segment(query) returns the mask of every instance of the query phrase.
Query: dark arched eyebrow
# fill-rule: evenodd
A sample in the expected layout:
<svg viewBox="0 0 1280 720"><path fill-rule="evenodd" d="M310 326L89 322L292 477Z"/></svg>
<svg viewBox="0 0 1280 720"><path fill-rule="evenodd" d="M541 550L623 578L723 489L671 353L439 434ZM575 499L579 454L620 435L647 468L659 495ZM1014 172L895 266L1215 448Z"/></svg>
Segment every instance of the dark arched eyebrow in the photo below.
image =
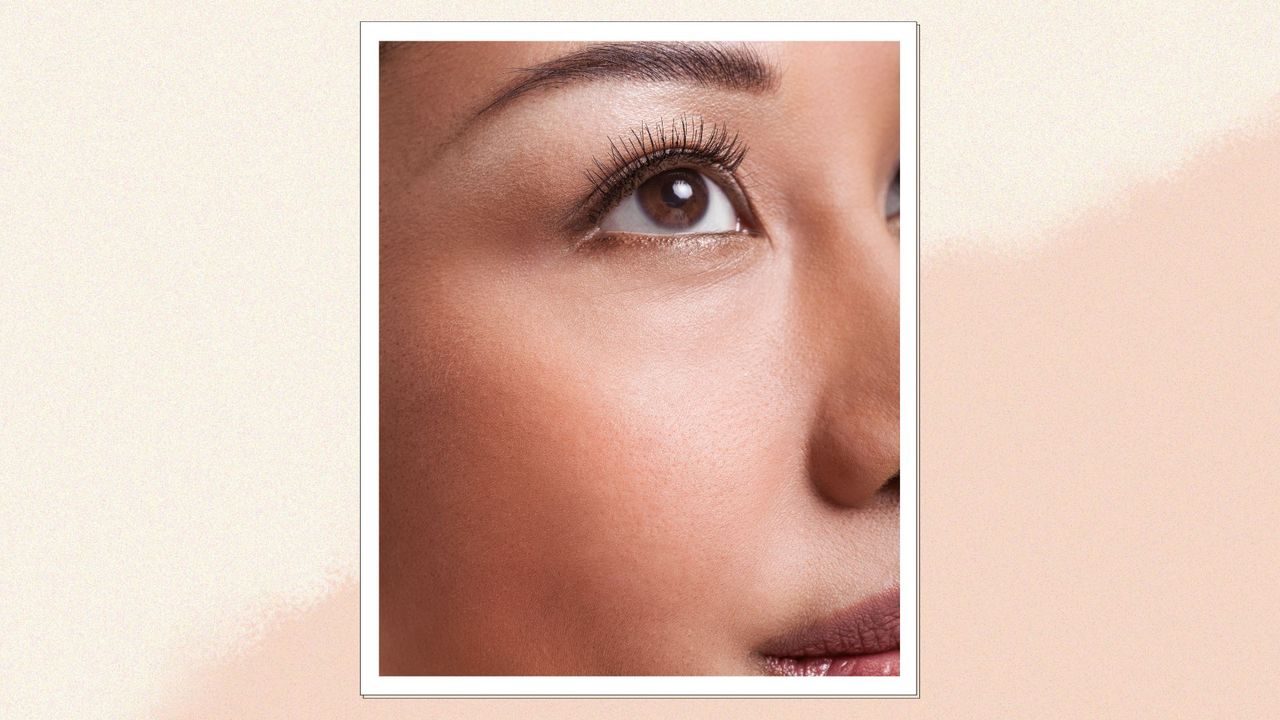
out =
<svg viewBox="0 0 1280 720"><path fill-rule="evenodd" d="M520 77L480 104L472 119L494 111L535 90L603 79L625 79L647 81L674 81L755 93L774 91L779 84L779 71L747 45L734 43L627 42L595 44L535 66L518 70Z"/></svg>

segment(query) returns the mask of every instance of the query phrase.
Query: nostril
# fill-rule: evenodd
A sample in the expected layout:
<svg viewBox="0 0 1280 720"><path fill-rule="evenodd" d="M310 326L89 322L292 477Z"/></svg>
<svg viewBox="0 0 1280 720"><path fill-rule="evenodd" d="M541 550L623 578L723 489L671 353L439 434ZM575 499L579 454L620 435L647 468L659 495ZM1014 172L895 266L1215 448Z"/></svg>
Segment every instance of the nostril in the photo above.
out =
<svg viewBox="0 0 1280 720"><path fill-rule="evenodd" d="M900 470L888 479L882 488L882 490L897 491L899 490L900 482Z"/></svg>

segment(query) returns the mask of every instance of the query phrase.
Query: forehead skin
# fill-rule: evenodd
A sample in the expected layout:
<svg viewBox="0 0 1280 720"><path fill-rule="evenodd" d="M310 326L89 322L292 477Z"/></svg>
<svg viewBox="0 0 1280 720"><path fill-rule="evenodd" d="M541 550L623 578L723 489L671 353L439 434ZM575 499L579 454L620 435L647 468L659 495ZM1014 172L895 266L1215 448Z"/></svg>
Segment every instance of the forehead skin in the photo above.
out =
<svg viewBox="0 0 1280 720"><path fill-rule="evenodd" d="M397 145L390 158L384 152L384 172L394 172L398 161L422 160L449 138L457 134L494 93L523 76L521 70L589 46L580 42L529 43L517 42L383 42L380 78L382 135L396 137ZM866 103L844 109L861 113L865 121L873 117L897 127L897 43L749 43L749 47L785 79L790 65L799 64L802 75L813 75L820 87L798 98L803 102L822 99L832 87L843 86L868 98L891 98L891 103ZM703 93L699 105L712 107L718 105L714 93ZM779 113L779 122L787 122L786 113ZM798 90L802 86L794 82L787 85Z"/></svg>

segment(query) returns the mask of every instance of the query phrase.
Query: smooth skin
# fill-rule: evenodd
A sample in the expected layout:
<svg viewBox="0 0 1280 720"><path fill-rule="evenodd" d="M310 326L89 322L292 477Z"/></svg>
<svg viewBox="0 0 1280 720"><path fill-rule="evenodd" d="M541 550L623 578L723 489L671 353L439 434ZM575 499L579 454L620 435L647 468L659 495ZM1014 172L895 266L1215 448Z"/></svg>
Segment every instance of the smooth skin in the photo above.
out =
<svg viewBox="0 0 1280 720"><path fill-rule="evenodd" d="M382 59L380 143L380 413L381 673L385 675L760 674L759 646L782 633L898 585L899 241L884 204L898 158L898 46L886 43L759 44L752 49L778 73L776 89L750 92L689 82L612 78L538 88L478 117L475 111L527 68L582 48L575 43L411 43L392 47ZM737 172L756 231L705 243L617 242L582 246L563 218L589 187L585 175L627 129L692 115L733 129L749 148Z"/></svg>

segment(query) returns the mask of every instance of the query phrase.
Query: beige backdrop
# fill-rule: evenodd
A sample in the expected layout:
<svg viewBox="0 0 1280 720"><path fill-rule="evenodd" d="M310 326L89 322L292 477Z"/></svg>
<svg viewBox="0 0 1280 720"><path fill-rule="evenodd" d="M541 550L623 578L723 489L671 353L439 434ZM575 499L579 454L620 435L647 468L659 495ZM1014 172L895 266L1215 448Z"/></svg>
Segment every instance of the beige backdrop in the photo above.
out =
<svg viewBox="0 0 1280 720"><path fill-rule="evenodd" d="M1271 2L1190 9L1159 3L1088 14L1067 3L1011 12L921 4L890 13L877 4L817 3L790 13L735 1L681 5L690 18L918 19L922 25L922 698L918 700L363 701L356 695L358 19L446 19L444 12L412 4L149 8L79 5L1 10L3 86L0 151L0 579L0 716L7 717L651 717L1268 717L1280 706L1277 543L1280 412L1280 8ZM557 17L624 18L631 7L562 2ZM471 17L550 18L539 3L508 3Z"/></svg>

